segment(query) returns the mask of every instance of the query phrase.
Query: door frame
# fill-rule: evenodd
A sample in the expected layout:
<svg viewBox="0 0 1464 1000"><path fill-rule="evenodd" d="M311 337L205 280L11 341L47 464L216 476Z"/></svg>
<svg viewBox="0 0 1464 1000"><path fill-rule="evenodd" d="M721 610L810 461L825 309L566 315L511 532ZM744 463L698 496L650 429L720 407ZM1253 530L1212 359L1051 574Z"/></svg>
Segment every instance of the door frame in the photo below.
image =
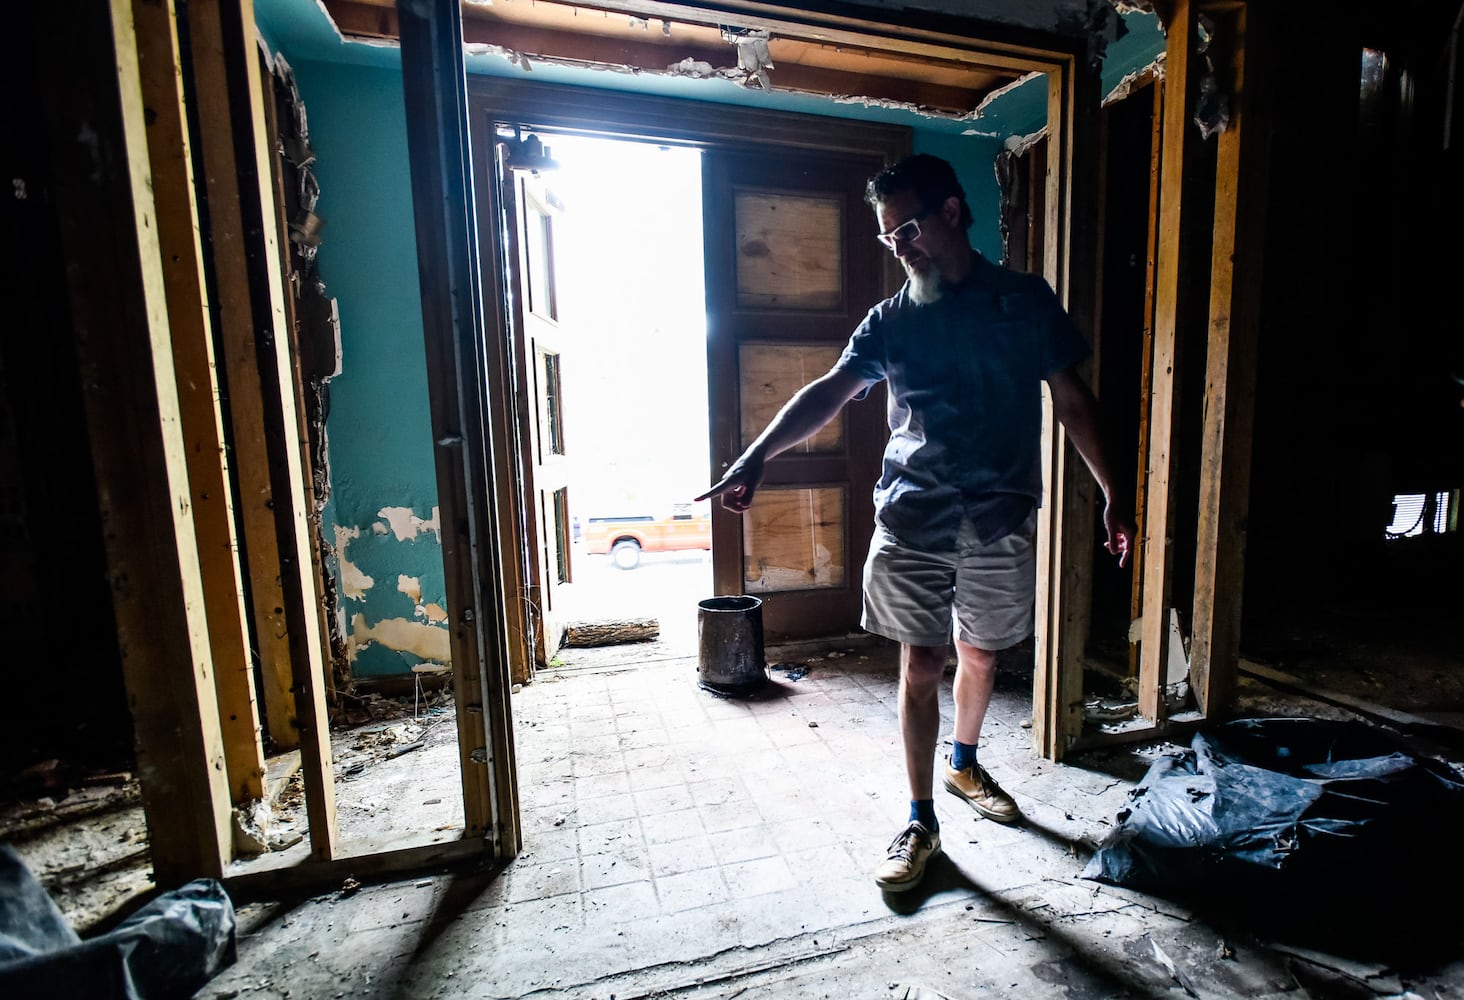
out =
<svg viewBox="0 0 1464 1000"><path fill-rule="evenodd" d="M485 398L501 401L489 415L497 494L514 513L500 520L504 607L508 616L510 674L516 683L532 680L537 649L544 648L540 616L528 613L528 598L508 599L529 592L534 582L522 554L534 543L524 526L532 521L533 511L520 470L522 430L516 423L512 320L505 264L515 249L506 245L500 221L507 206L498 178L496 123L516 123L526 132L538 129L598 136L609 139L669 142L705 149L755 149L874 154L890 164L911 150L909 127L861 121L856 129L843 119L737 107L690 100L619 94L505 78L473 77L468 79L476 215L485 302L484 331L487 354L501 361L488 367ZM897 288L901 277L888 265L884 277L887 294Z"/></svg>
<svg viewBox="0 0 1464 1000"><path fill-rule="evenodd" d="M513 483L510 488L516 492L515 506L525 514L513 523L521 535L520 555L523 579L515 609L527 620L522 632L530 646L524 681L530 678L536 666L546 665L556 651L550 640L562 622L553 590L563 584L548 553L568 559L542 505L546 470L553 469L563 475L563 456L551 457L544 453L543 395L546 390L540 381L539 334L530 331L530 324L541 330L558 321L534 309L532 248L528 231L530 216L555 219L548 192L541 181L530 182L521 176L525 168L514 163L511 149L494 140L496 183L513 188L510 192L496 189L504 214L504 260L514 262L515 292L505 303L504 329L508 331L508 355L512 363L501 373L511 387L503 397L513 402L506 412L512 416ZM545 244L550 300L556 297L552 237Z"/></svg>
<svg viewBox="0 0 1464 1000"><path fill-rule="evenodd" d="M499 598L509 642L501 676L517 681L531 678L531 647L519 595L522 584L523 520L508 511L524 497L510 470L515 428L505 420L512 407L505 354L508 340L501 196L495 179L496 122L610 137L747 149L755 143L770 149L869 152L873 143L882 144L887 163L911 151L911 129L871 122L852 129L846 119L770 111L675 98L651 97L497 77L472 76L467 79L469 137L483 302L482 396L489 404L487 441L499 514L493 526L499 557ZM1094 226L1075 226L1072 220L1096 218L1098 73L1075 40L1050 35L1054 48L1008 47L980 40L978 23L953 19L950 24L971 29L972 35L861 22L857 30L893 53L1018 68L1045 77L1050 164L1046 175L1043 274L1081 327L1095 327L1097 234ZM1089 627L1088 576L1080 566L1091 548L1094 487L1052 414L1050 399L1044 391L1043 460L1046 495L1038 526L1034 744L1041 756L1058 760L1076 732L1064 693L1081 682L1083 644ZM884 274L887 292L901 279L893 259Z"/></svg>

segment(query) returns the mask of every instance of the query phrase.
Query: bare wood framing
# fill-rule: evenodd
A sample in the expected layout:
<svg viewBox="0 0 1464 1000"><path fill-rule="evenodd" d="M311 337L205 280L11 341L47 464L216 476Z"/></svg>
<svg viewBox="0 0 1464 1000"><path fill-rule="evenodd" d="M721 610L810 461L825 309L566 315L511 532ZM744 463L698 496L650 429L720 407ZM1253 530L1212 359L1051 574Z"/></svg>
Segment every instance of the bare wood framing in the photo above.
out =
<svg viewBox="0 0 1464 1000"><path fill-rule="evenodd" d="M1038 570L1034 684L1034 741L1041 756L1058 761L1079 736L1082 723L1082 660L1090 623L1092 526L1096 485L1056 419L1050 394L1044 385L1042 465L1046 494L1039 518L1037 545ZM1048 75L1048 149L1043 250L1044 274L1081 330L1096 331L1098 231L1094 225L1075 225L1073 220L1094 218L1097 211L1096 167L1098 111L1101 95L1096 71L1074 58L1060 71Z"/></svg>
<svg viewBox="0 0 1464 1000"><path fill-rule="evenodd" d="M402 27L402 61L430 403L440 507L447 600L452 611L451 648L465 819L465 839L481 838L481 848L509 858L522 846L508 689L510 670L501 628L504 616L501 568L505 561L496 528L503 523L489 484L497 481L485 422L492 404L486 384L485 359L499 356L484 340L478 249L472 226L473 190L460 10L455 0L434 0L427 8L401 0L397 11Z"/></svg>
<svg viewBox="0 0 1464 1000"><path fill-rule="evenodd" d="M1257 35L1255 5L1233 6L1220 18L1222 43L1231 51L1232 118L1218 137L1217 168L1210 306L1191 655L1191 684L1204 714L1219 713L1228 698L1238 670L1246 523L1248 511L1266 196L1267 129L1254 119L1265 112L1257 97L1260 59L1251 42ZM1248 248L1245 254L1235 253L1240 244Z"/></svg>
<svg viewBox="0 0 1464 1000"><path fill-rule="evenodd" d="M1159 726L1164 722L1172 559L1171 538L1175 496L1172 481L1176 466L1173 450L1176 438L1179 349L1178 325L1181 313L1181 228L1192 223L1183 214L1184 170L1191 126L1188 118L1189 96L1193 88L1190 62L1197 24L1189 0L1176 0L1167 28L1164 133L1160 187L1160 239L1156 278L1153 370L1144 532L1144 597L1140 641L1139 713Z"/></svg>
<svg viewBox="0 0 1464 1000"><path fill-rule="evenodd" d="M306 485L306 518L310 559L310 587L317 596L315 603L315 636L320 649L322 699L334 696L333 669L325 595L326 587L320 542L322 525L314 487L315 473L308 414L304 403L307 389L301 361L300 334L297 309L299 277L291 279L294 269L288 234L283 156L278 140L280 136L272 67L261 46L259 57L260 98L264 114L264 133L271 151L269 157L269 187L276 211L273 221L281 275L284 345L289 359L290 391L296 403L296 433L300 446L301 477Z"/></svg>
<svg viewBox="0 0 1464 1000"><path fill-rule="evenodd" d="M1097 68L1078 58L1073 65L1074 78L1064 111L1068 124L1066 159L1067 182L1061 226L1065 233L1064 252L1057 275L1049 277L1079 329L1091 334L1093 355L1079 370L1096 392L1098 382L1097 359L1101 345L1100 310L1102 228L1087 221L1095 219L1102 201L1098 164L1102 90ZM1071 747L1081 734L1082 717L1083 667L1091 624L1094 521L1100 497L1097 482L1069 440L1061 493L1049 499L1064 506L1064 528L1060 563L1062 618L1059 659L1062 681L1063 748Z"/></svg>
<svg viewBox="0 0 1464 1000"><path fill-rule="evenodd" d="M1136 743L1152 741L1161 733L1166 740L1181 743L1203 726L1206 720L1197 717L1168 719L1162 728L1145 725L1139 725L1116 732L1096 731L1085 732L1080 742L1069 748L1070 752L1076 750L1088 751L1101 748L1129 745Z"/></svg>
<svg viewBox="0 0 1464 1000"><path fill-rule="evenodd" d="M43 50L37 62L53 77L42 82L70 300L87 413L125 681L134 723L138 767L155 879L159 886L175 886L195 877L220 875L230 856L230 803L207 635L207 626L168 323L144 121L145 113L130 0L115 0L107 5L36 8L36 37Z"/></svg>
<svg viewBox="0 0 1464 1000"><path fill-rule="evenodd" d="M364 882L378 881L480 860L491 851L492 845L481 838L466 838L443 843L396 848L388 843L364 844L364 852L331 860L231 875L221 880L230 897L236 904L249 901L278 900L282 895L325 885L338 885L349 877Z"/></svg>
<svg viewBox="0 0 1464 1000"><path fill-rule="evenodd" d="M265 491L268 518L258 515L261 497L245 495L246 535L256 622L275 631L258 639L272 648L275 685L288 673L286 695L275 704L266 701L266 712L286 714L268 719L272 736L282 720L300 747L312 856L319 861L333 857L337 846L335 800L317 609L320 601L311 572L310 533L306 512L308 488L302 469L292 361L288 350L273 197L252 0L190 7L190 30L208 182L212 247L221 299L222 326L228 350L226 376L236 446L240 448L240 480ZM257 558L268 559L276 576L262 579ZM265 594L279 602L260 611Z"/></svg>
<svg viewBox="0 0 1464 1000"><path fill-rule="evenodd" d="M198 145L203 158L219 322L221 380L226 386L238 490L237 511L245 549L255 654L258 662L265 728L276 747L284 751L299 746L299 735L293 726L289 642L272 489L249 275L244 257L238 162L231 123L233 113L217 4L189 7L190 43L200 130Z"/></svg>
<svg viewBox="0 0 1464 1000"><path fill-rule="evenodd" d="M1436 717L1430 718L1398 710L1338 691L1318 686L1313 682L1253 661L1237 658L1237 672L1264 681L1273 687L1299 694L1311 699L1341 706L1402 731L1406 737L1412 732L1424 734L1445 729L1461 732L1461 727Z"/></svg>
<svg viewBox="0 0 1464 1000"><path fill-rule="evenodd" d="M1111 114L1100 99L1099 104L1100 111L1095 115L1091 177L1093 194L1093 223L1091 227L1095 238L1094 261L1090 270L1093 286L1091 301L1091 356L1088 366L1088 381L1096 396L1102 387L1105 296L1107 257L1105 249L1108 220L1108 199L1110 151L1108 121Z"/></svg>
<svg viewBox="0 0 1464 1000"><path fill-rule="evenodd" d="M1050 489L1039 512L1036 540L1036 572L1033 703L1033 739L1038 753L1046 759L1059 760L1065 748L1065 734L1071 726L1063 688L1066 678L1061 662L1062 612L1061 561L1064 524L1062 504L1053 502L1053 494L1060 496L1065 464L1064 436L1054 412L1050 393L1044 384L1042 396L1041 461L1043 482ZM1061 133L1062 79L1055 73L1048 78L1048 164L1061 159L1058 140L1053 137ZM1051 234L1061 199L1050 187L1055 170L1047 169L1043 200L1043 233ZM1057 255L1056 237L1044 238L1041 248L1044 274L1055 271Z"/></svg>
<svg viewBox="0 0 1464 1000"><path fill-rule="evenodd" d="M263 798L265 765L248 643L248 631L214 351L212 322L209 315L189 141L183 100L175 6L172 1L133 0L144 101L151 113L146 126L179 406L207 621L207 628L231 800L237 805Z"/></svg>
<svg viewBox="0 0 1464 1000"><path fill-rule="evenodd" d="M1140 400L1150 399L1153 379L1155 286L1159 235L1159 185L1163 129L1163 98L1165 87L1165 77L1157 76L1153 82L1148 210L1142 343L1140 361ZM1140 411L1135 494L1135 523L1141 528L1146 522L1147 480L1147 462L1151 415L1149 407L1143 406ZM1130 622L1140 620L1143 608L1144 531L1140 530L1131 557L1133 567L1130 606ZM1129 647L1129 675L1137 676L1139 668L1140 643L1131 637Z"/></svg>
<svg viewBox="0 0 1464 1000"><path fill-rule="evenodd" d="M1050 143L1045 135L1040 140L1030 145L1027 157L1029 163L1025 172L1027 181L1028 203L1027 219L1024 228L1024 251L1020 266L1029 271L1041 271L1047 217L1046 206L1048 199L1046 179Z"/></svg>

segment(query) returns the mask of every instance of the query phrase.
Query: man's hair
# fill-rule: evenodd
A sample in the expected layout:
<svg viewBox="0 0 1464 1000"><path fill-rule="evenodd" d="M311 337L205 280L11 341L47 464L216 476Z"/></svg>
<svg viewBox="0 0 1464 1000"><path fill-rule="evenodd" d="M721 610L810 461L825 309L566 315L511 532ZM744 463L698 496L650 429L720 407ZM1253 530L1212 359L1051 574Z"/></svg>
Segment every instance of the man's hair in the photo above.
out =
<svg viewBox="0 0 1464 1000"><path fill-rule="evenodd" d="M960 226L968 230L974 221L962 187L950 163L939 157L924 153L910 156L870 178L866 186L865 199L873 208L902 192L911 192L917 197L923 212L938 211L947 198L954 196L959 200L961 209Z"/></svg>

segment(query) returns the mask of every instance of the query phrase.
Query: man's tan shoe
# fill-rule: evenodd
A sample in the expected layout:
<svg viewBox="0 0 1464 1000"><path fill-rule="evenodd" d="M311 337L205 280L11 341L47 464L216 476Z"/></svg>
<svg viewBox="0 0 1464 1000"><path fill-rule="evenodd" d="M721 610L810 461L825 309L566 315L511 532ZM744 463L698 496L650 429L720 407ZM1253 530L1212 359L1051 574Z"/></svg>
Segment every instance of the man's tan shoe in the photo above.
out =
<svg viewBox="0 0 1464 1000"><path fill-rule="evenodd" d="M921 822L913 821L890 843L886 859L875 871L875 880L883 890L893 892L905 891L918 885L923 876L927 861L941 851L939 831L929 831Z"/></svg>
<svg viewBox="0 0 1464 1000"><path fill-rule="evenodd" d="M951 767L948 757L945 770L944 785L947 790L964 799L984 817L1000 823L1014 823L1021 819L1021 813L1013 798L1001 788L979 763L963 770L957 770Z"/></svg>

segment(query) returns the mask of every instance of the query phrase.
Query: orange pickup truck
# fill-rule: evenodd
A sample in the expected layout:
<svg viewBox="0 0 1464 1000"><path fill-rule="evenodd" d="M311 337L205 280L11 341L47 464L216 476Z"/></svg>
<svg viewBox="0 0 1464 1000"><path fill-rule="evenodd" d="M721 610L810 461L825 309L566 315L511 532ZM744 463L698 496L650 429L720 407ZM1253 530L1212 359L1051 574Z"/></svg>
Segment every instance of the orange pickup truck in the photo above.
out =
<svg viewBox="0 0 1464 1000"><path fill-rule="evenodd" d="M639 565L642 552L656 552L697 549L711 550L711 518L709 510L694 511L691 505L677 505L671 514L659 517L648 515L588 518L582 529L582 536L588 554L609 554L617 567L628 570Z"/></svg>

